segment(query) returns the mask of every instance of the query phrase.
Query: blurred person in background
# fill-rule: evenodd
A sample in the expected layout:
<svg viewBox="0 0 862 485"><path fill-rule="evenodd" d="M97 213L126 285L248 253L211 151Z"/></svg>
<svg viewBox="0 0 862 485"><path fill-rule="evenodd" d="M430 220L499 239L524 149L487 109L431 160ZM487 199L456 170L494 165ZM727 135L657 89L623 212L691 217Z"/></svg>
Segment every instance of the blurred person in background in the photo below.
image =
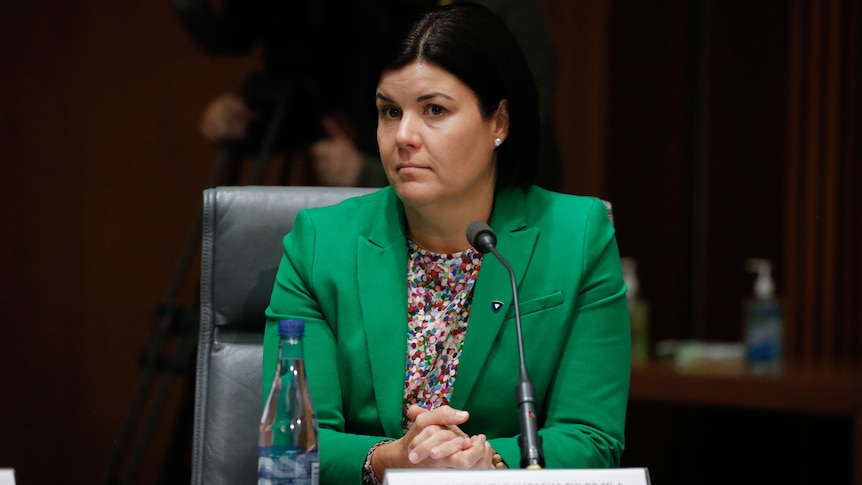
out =
<svg viewBox="0 0 862 485"><path fill-rule="evenodd" d="M381 187L387 183L376 147L374 106L369 100L377 81L374 76L379 69L381 47L400 37L404 29L422 13L433 7L459 1L415 0L380 0L287 2L278 0L176 0L177 10L187 30L203 49L211 54L243 56L261 48L262 70L249 77L240 93L221 93L204 108L199 127L206 139L220 146L229 146L242 155L256 154L278 98L289 87L287 113L273 149L292 160L308 160L312 177L307 183L313 185ZM551 190L561 190L562 173L560 155L550 109L555 79L555 51L546 18L538 0L473 0L497 14L517 38L538 87L542 121L541 168L536 183ZM284 174L281 183L288 183Z"/></svg>

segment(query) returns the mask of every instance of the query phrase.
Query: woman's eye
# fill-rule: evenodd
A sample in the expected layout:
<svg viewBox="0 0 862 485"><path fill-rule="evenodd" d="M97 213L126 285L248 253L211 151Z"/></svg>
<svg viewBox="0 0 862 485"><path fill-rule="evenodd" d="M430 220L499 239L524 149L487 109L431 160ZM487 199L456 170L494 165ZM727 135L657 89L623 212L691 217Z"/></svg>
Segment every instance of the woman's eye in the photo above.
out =
<svg viewBox="0 0 862 485"><path fill-rule="evenodd" d="M436 105L430 105L427 110L432 116L439 116L443 114L445 110L442 106Z"/></svg>
<svg viewBox="0 0 862 485"><path fill-rule="evenodd" d="M387 118L396 118L400 116L400 112L397 108L391 107L382 107L380 111L381 116Z"/></svg>

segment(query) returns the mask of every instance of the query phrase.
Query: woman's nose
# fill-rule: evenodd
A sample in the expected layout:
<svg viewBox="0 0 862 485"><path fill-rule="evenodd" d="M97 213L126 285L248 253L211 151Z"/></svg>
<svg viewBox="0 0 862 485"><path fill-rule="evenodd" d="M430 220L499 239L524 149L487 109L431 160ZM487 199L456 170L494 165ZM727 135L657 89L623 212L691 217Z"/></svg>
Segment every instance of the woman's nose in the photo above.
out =
<svg viewBox="0 0 862 485"><path fill-rule="evenodd" d="M402 116L395 134L396 138L396 143L400 146L418 146L418 142L419 140L415 117L406 114Z"/></svg>

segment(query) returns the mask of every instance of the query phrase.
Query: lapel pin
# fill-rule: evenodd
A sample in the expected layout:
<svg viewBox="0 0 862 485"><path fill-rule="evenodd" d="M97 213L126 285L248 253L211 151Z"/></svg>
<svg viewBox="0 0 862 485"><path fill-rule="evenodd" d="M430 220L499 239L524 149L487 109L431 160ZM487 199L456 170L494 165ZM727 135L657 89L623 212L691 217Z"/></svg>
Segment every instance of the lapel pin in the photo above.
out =
<svg viewBox="0 0 862 485"><path fill-rule="evenodd" d="M492 309L494 313L498 313L499 311L503 306L503 302L498 300L494 300L493 302L492 300Z"/></svg>

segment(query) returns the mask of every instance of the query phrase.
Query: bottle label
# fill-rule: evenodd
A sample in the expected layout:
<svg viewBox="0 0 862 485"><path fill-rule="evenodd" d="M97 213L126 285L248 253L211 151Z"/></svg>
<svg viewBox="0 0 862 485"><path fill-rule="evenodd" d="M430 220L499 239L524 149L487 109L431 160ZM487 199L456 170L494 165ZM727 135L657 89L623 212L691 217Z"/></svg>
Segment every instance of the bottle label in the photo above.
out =
<svg viewBox="0 0 862 485"><path fill-rule="evenodd" d="M782 350L782 321L780 312L776 309L768 306L754 308L751 312L746 336L748 361L761 362L765 361L772 362L781 360Z"/></svg>
<svg viewBox="0 0 862 485"><path fill-rule="evenodd" d="M317 451L305 452L293 447L259 447L258 480L258 485L319 485L319 456Z"/></svg>

